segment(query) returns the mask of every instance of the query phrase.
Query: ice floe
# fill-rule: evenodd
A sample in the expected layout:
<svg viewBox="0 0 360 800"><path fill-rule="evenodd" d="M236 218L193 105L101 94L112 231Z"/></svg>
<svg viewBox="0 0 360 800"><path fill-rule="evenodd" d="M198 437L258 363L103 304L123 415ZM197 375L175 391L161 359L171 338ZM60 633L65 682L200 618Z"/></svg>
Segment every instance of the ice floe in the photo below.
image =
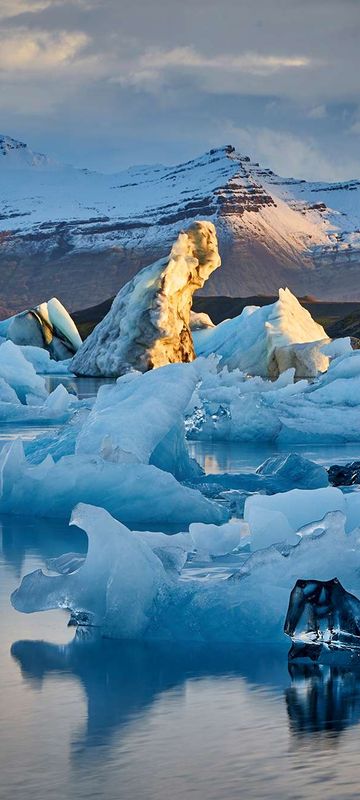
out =
<svg viewBox="0 0 360 800"><path fill-rule="evenodd" d="M230 574L208 577L185 574L178 559L174 570L174 559L165 560L166 547L161 537L154 533L154 543L151 547L151 533L141 536L115 520L104 510L81 504L74 510L72 522L87 532L89 543L88 553L85 560L76 561L72 553L51 567L61 574L47 575L40 569L24 577L20 586L11 596L15 609L28 613L58 607L69 609L74 624L97 627L104 636L139 639L233 642L281 642L289 594L300 574L326 582L336 575L351 593L359 589L360 539L359 528L345 534L345 515L340 511L328 513L319 527L299 537L297 545L271 546L257 551L244 560L240 555L237 568L233 562ZM232 552L240 533L235 527L233 535L227 530L225 538L221 533L218 542L226 543ZM189 548L189 534L185 534L183 552ZM212 540L205 528L202 532L205 543Z"/></svg>
<svg viewBox="0 0 360 800"><path fill-rule="evenodd" d="M330 341L323 327L313 320L309 312L303 308L295 296L287 289L280 289L278 302L261 307L247 305L239 316L224 321L216 326L193 331L196 354L205 356L215 353L221 357L220 366L226 366L231 370L238 369L251 375L274 378L290 367L295 367L296 377L311 377L327 369L329 359L321 350L320 346Z"/></svg>
<svg viewBox="0 0 360 800"><path fill-rule="evenodd" d="M82 341L75 324L67 311L58 299L53 297L48 302L44 302L33 308L15 315L0 322L0 337L7 339L18 345L35 347L47 350L54 360L59 361L71 358L80 346Z"/></svg>

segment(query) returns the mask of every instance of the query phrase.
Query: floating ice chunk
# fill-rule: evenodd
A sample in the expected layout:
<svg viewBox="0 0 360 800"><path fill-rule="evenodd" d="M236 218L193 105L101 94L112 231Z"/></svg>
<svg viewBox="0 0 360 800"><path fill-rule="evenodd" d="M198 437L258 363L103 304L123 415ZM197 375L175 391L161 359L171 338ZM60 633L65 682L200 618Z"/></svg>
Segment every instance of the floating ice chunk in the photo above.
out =
<svg viewBox="0 0 360 800"><path fill-rule="evenodd" d="M37 375L33 366L24 356L20 348L10 341L7 341L0 345L0 378L10 385L15 392L22 403L26 403L26 396L37 397L41 403L47 397L47 393L44 379Z"/></svg>
<svg viewBox="0 0 360 800"><path fill-rule="evenodd" d="M276 374L280 374L290 368L294 368L296 378L312 378L326 371L329 365L329 356L324 353L324 343L327 344L330 340L326 338L319 341L300 343L294 343L283 346L277 347L273 350L270 370Z"/></svg>
<svg viewBox="0 0 360 800"><path fill-rule="evenodd" d="M4 378L0 377L0 403L9 404L9 403L19 405L20 401L16 392L9 383L4 380Z"/></svg>
<svg viewBox="0 0 360 800"><path fill-rule="evenodd" d="M97 456L79 455L64 456L54 463L43 462L35 465L26 461L21 444L16 442L4 447L0 455L3 477L2 490L0 494L0 510L5 513L22 514L47 517L69 518L74 505L79 502L92 502L107 509L116 518L133 525L139 523L153 526L174 525L187 527L193 521L220 524L226 521L229 515L225 508L206 499L199 491L183 486L170 474L151 465L141 464L116 464L108 462ZM45 474L38 480L39 471L43 463L47 463Z"/></svg>
<svg viewBox="0 0 360 800"><path fill-rule="evenodd" d="M72 415L61 428L37 437L31 441L25 442L25 450L28 463L41 463L45 458L47 454L53 455L54 461L58 461L62 456L70 455L74 455L75 449L76 439L85 419L89 412L86 408L80 407L77 411L76 415Z"/></svg>
<svg viewBox="0 0 360 800"><path fill-rule="evenodd" d="M69 358L81 346L81 338L73 321L63 305L55 297L47 302L42 303L34 308L20 313L0 322L0 334L17 345L28 346L39 348L44 348L49 351L54 359L61 360Z"/></svg>
<svg viewBox="0 0 360 800"><path fill-rule="evenodd" d="M203 439L249 441L257 439L264 441L274 441L291 446L306 442L355 442L360 440L360 428L358 422L360 410L360 351L353 351L332 361L327 372L316 379L311 384L304 380L293 383L294 370L287 370L285 384L280 383L282 376L275 383L258 378L247 378L238 370L231 375L224 370L218 374L202 369L202 383L198 386L188 409L187 430L190 438Z"/></svg>
<svg viewBox="0 0 360 800"><path fill-rule="evenodd" d="M135 532L136 536L146 543L161 561L164 567L167 572L180 574L185 564L190 553L194 552L194 542L190 533L180 533L169 535L159 532Z"/></svg>
<svg viewBox="0 0 360 800"><path fill-rule="evenodd" d="M353 352L352 348L351 341L350 337L345 337L343 338L335 339L323 345L321 349L323 353L327 356L332 359L347 355Z"/></svg>
<svg viewBox="0 0 360 800"><path fill-rule="evenodd" d="M4 402L0 402L0 421L7 424L12 423L21 423L39 425L58 423L60 424L68 420L74 410L74 399L67 400L63 394L60 403L60 393L57 394L54 399L49 394L49 403L47 400L42 404L39 403L39 399L30 395L25 396L28 404Z"/></svg>
<svg viewBox="0 0 360 800"><path fill-rule="evenodd" d="M296 453L284 454L286 455L273 456L267 459L256 471L256 475L271 476L276 480L289 484L289 488L308 489L313 489L322 488L328 486L329 482L327 470L323 467Z"/></svg>
<svg viewBox="0 0 360 800"><path fill-rule="evenodd" d="M352 491L344 495L345 499L346 513L347 522L346 520L346 530L349 532L353 531L356 528L360 527L360 493L357 489L357 491Z"/></svg>
<svg viewBox="0 0 360 800"><path fill-rule="evenodd" d="M193 331L204 329L213 328L215 327L215 325L208 314L203 312L196 312L192 310L190 312L190 329Z"/></svg>
<svg viewBox="0 0 360 800"><path fill-rule="evenodd" d="M360 484L360 461L356 461L343 465L332 465L328 470L329 481L331 485L338 487L345 486L350 486Z"/></svg>
<svg viewBox="0 0 360 800"><path fill-rule="evenodd" d="M312 537L321 536L329 529L342 535L344 534L346 521L345 515L340 511L338 512L328 512L322 519L311 522L304 525L298 529L297 533L299 537Z"/></svg>
<svg viewBox="0 0 360 800"><path fill-rule="evenodd" d="M272 441L276 439L281 429L281 424L278 413L272 408L265 405L261 397L255 397L247 394L231 402L230 407L231 428L230 439L233 440L250 441L263 440Z"/></svg>
<svg viewBox="0 0 360 800"><path fill-rule="evenodd" d="M72 573L78 570L83 564L87 556L80 553L76 553L70 552L56 558L48 559L46 566L47 565L48 570L63 575Z"/></svg>
<svg viewBox="0 0 360 800"><path fill-rule="evenodd" d="M336 358L330 363L328 371L324 375L319 378L318 383L314 386L314 390L319 386L327 385L336 380L343 379L348 379L355 378L360 375L360 353L359 349L354 351L348 352Z"/></svg>
<svg viewBox="0 0 360 800"><path fill-rule="evenodd" d="M284 629L285 633L295 641L307 642L313 644L324 644L336 647L355 649L360 649L360 600L352 594L346 591L337 578L328 581L298 579L291 593Z"/></svg>
<svg viewBox="0 0 360 800"><path fill-rule="evenodd" d="M353 592L360 590L360 580L357 568L359 549L359 532L345 535L344 516L339 511L329 514L322 534L303 536L296 547L271 547L256 552L244 562L239 556L239 568L227 579L222 575L192 578L176 575L175 561L166 560L166 553L171 556L171 535L164 544L163 535L132 533L104 514L103 510L89 506L84 514L81 506L79 515L75 514L74 521L89 533L89 558L73 572L70 556L65 557L60 567L61 574L54 577L46 576L39 570L24 578L21 585L11 598L15 608L29 612L48 608L65 607L71 610L73 623L84 625L98 625L100 634L108 637L223 642L280 642L283 636L283 625L290 591L301 574L316 575L318 580L330 581L336 568L340 580Z"/></svg>
<svg viewBox="0 0 360 800"><path fill-rule="evenodd" d="M151 619L156 613L156 604L161 593L164 597L167 587L167 577L162 563L143 541L119 522L115 520L103 509L96 509L96 514L91 506L79 504L73 513L71 523L85 530L88 536L88 553L85 561L76 572L54 577L45 576L40 569L24 578L20 588L12 594L12 603L16 609L29 613L33 611L59 607L71 609L75 619L100 627L105 632L112 623L112 616L116 613L116 628L120 638L129 639L143 637Z"/></svg>
<svg viewBox="0 0 360 800"><path fill-rule="evenodd" d="M215 327L194 332L195 349L198 355L207 355L215 353L221 356L221 366L227 365L231 370L237 368L251 375L276 378L281 372L289 367L294 367L299 370L299 377L306 375L307 363L311 366L311 376L318 367L326 369L329 361L328 357L323 354L316 343L323 344L329 340L322 326L315 322L288 289L279 289L279 300L273 304L261 307L252 306L246 307L238 317L224 321ZM290 345L297 345L312 342L313 355L309 354L309 349L295 351ZM289 346L287 354L283 350Z"/></svg>
<svg viewBox="0 0 360 800"><path fill-rule="evenodd" d="M165 471L170 472L180 481L197 481L204 475L204 471L194 458L190 458L185 438L185 433L184 424L181 422L170 430L159 443L152 452L150 459L150 463Z"/></svg>
<svg viewBox="0 0 360 800"><path fill-rule="evenodd" d="M220 526L212 525L208 525L201 523L191 523L189 530L196 549L201 554L207 556L220 556L228 554L232 552L238 548L243 541L245 544L249 537L249 527L245 522L234 520Z"/></svg>
<svg viewBox="0 0 360 800"><path fill-rule="evenodd" d="M28 345L20 347L22 353L25 357L33 366L37 374L69 374L69 368L70 360L60 361L56 361L50 357L49 351L42 348Z"/></svg>
<svg viewBox="0 0 360 800"><path fill-rule="evenodd" d="M183 415L198 381L197 364L172 364L144 374L138 373L131 373L120 378L115 385L107 385L100 387L94 406L77 439L76 453L101 453L106 460L119 462L149 463L150 458L156 447L173 428L182 424Z"/></svg>
<svg viewBox="0 0 360 800"><path fill-rule="evenodd" d="M70 404L74 404L74 399L67 391L63 384L59 384L48 396L43 406L45 416L47 412L59 418L64 415L69 411Z"/></svg>
<svg viewBox="0 0 360 800"><path fill-rule="evenodd" d="M249 525L251 533L251 545L254 550L268 546L273 543L285 541L292 544L296 543L297 537L295 532L305 525L321 519L328 513L332 511L340 511L346 514L346 503L345 498L341 491L332 487L309 490L293 489L288 492L271 495L252 495L245 500L244 519Z"/></svg>

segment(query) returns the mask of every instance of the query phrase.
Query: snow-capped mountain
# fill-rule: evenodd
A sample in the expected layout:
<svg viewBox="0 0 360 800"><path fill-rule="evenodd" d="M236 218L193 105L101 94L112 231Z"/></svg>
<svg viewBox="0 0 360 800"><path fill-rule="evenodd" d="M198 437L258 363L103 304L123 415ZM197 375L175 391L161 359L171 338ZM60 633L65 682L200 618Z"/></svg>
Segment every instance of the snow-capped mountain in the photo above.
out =
<svg viewBox="0 0 360 800"><path fill-rule="evenodd" d="M360 300L360 181L354 180L335 184L315 183L281 178L228 146L210 151L198 158L177 166L137 166L112 175L76 169L32 152L27 145L5 136L0 138L0 305L15 311L55 294L72 310L97 303L112 295L143 266L168 253L180 230L196 219L210 219L216 224L223 266L213 274L203 291L210 295L246 296L260 294L274 295L280 286L288 286L297 295L312 294L323 300Z"/></svg>

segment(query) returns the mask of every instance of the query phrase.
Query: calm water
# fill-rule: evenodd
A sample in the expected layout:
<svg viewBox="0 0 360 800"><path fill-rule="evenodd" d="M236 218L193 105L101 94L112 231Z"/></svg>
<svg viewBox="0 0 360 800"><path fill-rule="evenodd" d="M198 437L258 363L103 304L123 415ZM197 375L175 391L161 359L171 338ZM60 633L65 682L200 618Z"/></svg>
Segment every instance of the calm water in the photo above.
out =
<svg viewBox="0 0 360 800"><path fill-rule="evenodd" d="M207 473L238 472L253 472L264 461L271 456L283 454L290 452L296 452L313 461L327 467L333 464L344 464L360 459L360 443L339 445L313 445L308 443L304 445L297 444L292 447L267 443L254 445L238 442L210 442L194 441L189 443L190 455L198 461Z"/></svg>
<svg viewBox="0 0 360 800"><path fill-rule="evenodd" d="M68 615L62 611L23 615L11 609L9 597L25 573L45 565L47 559L68 551L86 551L86 535L55 521L4 517L0 521L0 794L5 800L72 800L94 798L101 800L178 800L189 797L195 800L222 800L244 798L359 798L360 772L360 669L293 665L288 668L287 641L278 650L209 648L180 648L121 643L74 635L74 629L67 627ZM209 471L255 469L274 449L195 443L190 448ZM302 452L324 464L360 458L360 447L343 449L333 448ZM16 430L26 437L37 435L38 429ZM3 431L2 442L15 432Z"/></svg>

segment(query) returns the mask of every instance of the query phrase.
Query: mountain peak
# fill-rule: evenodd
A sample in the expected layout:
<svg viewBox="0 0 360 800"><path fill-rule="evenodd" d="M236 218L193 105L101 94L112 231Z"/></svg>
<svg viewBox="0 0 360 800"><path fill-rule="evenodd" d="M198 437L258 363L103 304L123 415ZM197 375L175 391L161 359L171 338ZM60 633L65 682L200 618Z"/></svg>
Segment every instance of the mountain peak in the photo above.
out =
<svg viewBox="0 0 360 800"><path fill-rule="evenodd" d="M38 168L51 167L57 166L55 160L51 159L46 155L32 151L27 144L4 134L0 134L0 161L1 167L22 168L34 167Z"/></svg>
<svg viewBox="0 0 360 800"><path fill-rule="evenodd" d="M322 299L352 299L360 297L359 280L360 250L360 182L353 181L342 184L322 184L281 177L228 144L210 150L189 161L174 165L138 165L114 174L89 172L60 164L32 151L25 143L3 135L0 139L0 215L2 231L0 253L0 267L4 286L1 302L11 310L36 304L45 292L49 294L60 285L62 299L70 308L76 296L76 306L95 304L114 294L140 268L166 255L175 236L195 220L210 220L216 224L223 262L223 269L209 281L206 292L228 296L274 295L280 285L287 285L298 295L313 294ZM101 263L101 281L99 277L99 259Z"/></svg>

